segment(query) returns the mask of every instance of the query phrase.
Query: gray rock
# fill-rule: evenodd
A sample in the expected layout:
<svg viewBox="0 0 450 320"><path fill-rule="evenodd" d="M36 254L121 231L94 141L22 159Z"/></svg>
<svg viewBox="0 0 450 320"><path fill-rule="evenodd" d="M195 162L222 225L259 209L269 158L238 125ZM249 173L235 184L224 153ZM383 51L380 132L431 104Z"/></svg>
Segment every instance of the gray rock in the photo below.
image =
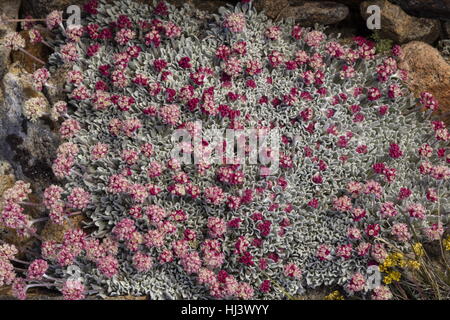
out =
<svg viewBox="0 0 450 320"><path fill-rule="evenodd" d="M18 19L19 9L21 4L21 0L2 0L2 3L0 7L0 16L5 16L12 19ZM8 68L10 60L10 50L0 45L0 80L4 77ZM18 23L10 23L2 25L0 22L0 44L2 41L2 39L8 32L15 31Z"/></svg>
<svg viewBox="0 0 450 320"><path fill-rule="evenodd" d="M0 101L0 158L9 162L14 169L15 175L19 180L24 180L32 181L36 191L40 192L46 185L54 179L51 169L51 161L55 157L56 149L59 143L59 139L52 129L53 124L49 121L41 120L35 123L28 122L22 114L22 106L28 98L42 94L33 91L22 77L27 76L18 70L14 70L7 73L4 78L2 84L4 91L4 96L3 101Z"/></svg>
<svg viewBox="0 0 450 320"><path fill-rule="evenodd" d="M15 181L15 179L13 169L9 163L5 161L0 161L0 199L5 191L11 187L12 187ZM2 229L0 226L0 238L2 233ZM0 202L0 210L2 206Z"/></svg>
<svg viewBox="0 0 450 320"><path fill-rule="evenodd" d="M437 47L444 59L450 64L450 39L440 40Z"/></svg>
<svg viewBox="0 0 450 320"><path fill-rule="evenodd" d="M217 12L218 8L225 5L231 1L215 0L195 0L191 2L195 7L201 10L213 13ZM184 1L187 2L189 1Z"/></svg>
<svg viewBox="0 0 450 320"><path fill-rule="evenodd" d="M344 4L350 7L354 7L357 8L361 4L361 0L334 0L334 2ZM311 0L288 0L290 5L292 6L296 6L301 5L306 2ZM312 1L323 2L328 2L331 0L314 0Z"/></svg>
<svg viewBox="0 0 450 320"><path fill-rule="evenodd" d="M10 50L4 47L0 46L0 80L4 76L7 70L8 66L10 62ZM1 38L0 36L0 40L1 42Z"/></svg>
<svg viewBox="0 0 450 320"><path fill-rule="evenodd" d="M374 0L370 1L364 1L361 5L361 14L366 20L368 17L367 8L371 5L378 5L381 9L381 25L380 36L391 39L398 43L402 44L412 41L423 41L431 44L438 39L440 31L440 23L438 20L414 17L409 15L402 10L402 8L387 1L381 0Z"/></svg>
<svg viewBox="0 0 450 320"><path fill-rule="evenodd" d="M10 162L12 161L12 157L13 152L8 141L13 135L19 139L23 139L25 136L22 125L23 120L22 111L22 106L25 100L21 79L15 74L10 72L6 74L3 80L4 95L3 102L0 106L0 156Z"/></svg>
<svg viewBox="0 0 450 320"><path fill-rule="evenodd" d="M282 16L284 18L293 17L300 25L307 26L312 26L317 23L324 25L335 24L345 19L349 13L349 8L345 5L330 1L308 1L303 3L299 3L297 6L292 6L287 10L283 11Z"/></svg>
<svg viewBox="0 0 450 320"><path fill-rule="evenodd" d="M443 37L446 39L450 39L450 21L446 22L445 21L442 25Z"/></svg>
<svg viewBox="0 0 450 320"><path fill-rule="evenodd" d="M81 8L83 4L87 2L87 0L23 0L22 10L25 15L30 15L36 18L45 18L47 14L54 10L60 10L65 12L67 8L71 5L79 5Z"/></svg>
<svg viewBox="0 0 450 320"><path fill-rule="evenodd" d="M8 162L4 161L0 161L0 175L9 175L13 173L13 170L11 166Z"/></svg>
<svg viewBox="0 0 450 320"><path fill-rule="evenodd" d="M399 5L404 10L409 14L420 17L437 18L446 20L450 20L450 0L390 0L390 1Z"/></svg>
<svg viewBox="0 0 450 320"><path fill-rule="evenodd" d="M46 97L50 104L52 105L59 101L67 99L67 95L64 91L64 87L66 83L67 72L72 68L67 65L62 65L57 68L50 68L50 72L52 73L52 77L48 80L49 85L46 89Z"/></svg>
<svg viewBox="0 0 450 320"><path fill-rule="evenodd" d="M67 8L71 5L77 5L81 7L88 1L86 0L23 0L23 9L24 13L29 14L35 17L45 17L49 13L54 10L60 10L65 12ZM233 3L233 1L221 0L165 0L174 5L179 7L186 3L193 5L200 9L205 10L212 12L216 11L219 7L224 5L228 3ZM144 0L134 0L134 1L147 4L152 3L152 1ZM111 0L106 0L107 2L111 2Z"/></svg>
<svg viewBox="0 0 450 320"><path fill-rule="evenodd" d="M272 19L274 19L278 18L282 14L290 9L290 5L288 1L289 0L257 0L254 2L255 8L259 11L264 11L267 16Z"/></svg>
<svg viewBox="0 0 450 320"><path fill-rule="evenodd" d="M9 18L14 19L18 18L19 11L21 4L21 0L2 0L2 4L0 8L0 12L1 14L6 16ZM6 24L6 26L11 29L15 30L17 23L10 23Z"/></svg>

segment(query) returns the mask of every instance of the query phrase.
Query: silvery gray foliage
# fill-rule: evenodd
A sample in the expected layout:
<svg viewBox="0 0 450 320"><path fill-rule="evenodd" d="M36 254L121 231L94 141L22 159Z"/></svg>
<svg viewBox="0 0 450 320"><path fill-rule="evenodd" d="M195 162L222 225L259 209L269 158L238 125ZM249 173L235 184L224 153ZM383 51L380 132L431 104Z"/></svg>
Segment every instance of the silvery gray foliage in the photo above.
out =
<svg viewBox="0 0 450 320"><path fill-rule="evenodd" d="M440 220L439 212L448 212L448 199L444 195L439 202L427 203L428 219L415 221L404 214L406 203L397 203L402 214L392 218L379 218L380 202L396 201L399 188L406 187L413 192L407 203L426 203L425 192L430 186L438 188L441 195L449 194L448 184L419 174L417 148L426 141L436 148L447 144L435 140L429 121L417 111L416 102L403 85L398 71L383 83L377 81L376 66L383 62L384 56L358 60L354 63L355 77L343 80L339 75L345 60L332 58L325 50L325 44L337 39L332 35L318 47L309 46L303 39L295 40L290 36L294 22L290 20L275 23L248 5L222 7L218 14L208 15L186 5L179 10L169 5L171 14L167 18L182 28L181 38L162 42L159 48L145 46L140 37L127 43L140 46L143 50L137 59L131 61L126 72L131 77L139 72L155 82L161 82L152 66L154 59L165 59L172 76L162 85L177 90L189 83L189 71L178 67L177 60L189 56L194 69L209 66L216 74L206 78L203 88L215 87L215 101L217 105L230 104L248 118L242 121L245 128L256 128L276 124L283 135L293 142L282 146L282 151L292 157L294 167L282 170L268 179L260 179L257 166L244 166L245 182L238 186L222 186L227 195L239 195L242 190L270 186L255 201L230 211L225 204L213 206L203 200L171 195L165 188L172 183L172 174L168 172L154 179L148 179L147 169L151 161L167 162L175 145L170 139L173 127L162 124L158 118L144 115L142 110L151 105L162 106L166 103L164 95L150 96L146 88L132 84L124 89L112 88L111 93L132 96L136 101L129 111L123 112L113 106L101 112L93 108L90 100L71 100L70 117L80 122L82 129L69 140L80 148L73 170L79 173L65 177L65 190L80 187L92 193L92 202L86 213L92 221L96 237L105 238L120 220L128 216L128 209L135 203L127 194L113 194L107 191L109 177L127 168L121 157L122 149L139 149L143 143L151 143L155 149L150 159L141 156L139 162L131 167L133 173L127 180L142 184L153 183L164 189L160 195L148 197L144 205L157 204L168 211L183 210L190 215L176 234L168 236L165 241L169 243L177 239L186 227L198 232L198 244L207 238L207 217L216 216L228 221L237 217L242 219L241 228L229 230L223 237L222 247L226 256L222 269L255 288L255 298L274 299L284 298L284 293L274 288L264 295L258 289L262 281L269 278L283 287L291 295L303 294L306 289L326 285L344 285L354 272L365 273L370 257L353 254L350 259L335 257L321 262L316 254L319 245L326 244L333 248L351 242L356 246L358 241L347 239L347 228L355 226L363 230L367 224L381 224L381 237L392 238L390 227L394 222L407 220L421 228ZM108 295L149 294L152 299L203 299L211 297L204 286L196 284L195 276L188 276L177 261L162 265L157 264L147 273L138 273L132 265L130 252L123 244L118 255L121 266L120 274L108 279L86 268L90 276ZM242 74L233 81L230 87L221 89L220 74L224 65L214 54L220 44L231 45L239 41L247 42L247 54L243 61L259 59L263 64L262 73L254 78L257 86L253 89L246 87L245 80L250 79ZM323 57L325 95L318 94L315 86L306 84L299 75L310 68L307 63L294 71L271 67L267 61L273 50L291 58L297 50L304 50L311 56L319 52ZM369 214L364 222L355 222L350 213L336 211L332 205L333 199L346 193L347 184L351 181L365 182L372 179L379 181L385 190L380 201L371 194L352 199L353 206L365 208ZM120 15L125 14L134 22L153 19L151 7L129 0L119 1L109 4L101 0L97 15L87 17L82 23L96 23L105 28ZM111 41L103 43L99 53L90 59L83 54L73 67L84 74L83 85L95 92L95 83L102 79L98 72L100 65L114 65L113 55L127 48ZM261 212L272 224L271 234L260 248L252 246L248 249L256 262L254 266L244 266L233 252L237 236L259 237L257 223L250 217L253 212ZM139 118L144 125L132 139L125 136L112 136L108 130L108 123L115 118L124 119ZM219 129L229 126L229 119L189 111L182 108L180 123L201 120L204 129ZM299 98L291 107L282 102L278 107L258 102L263 95L272 98L288 95L292 87L311 94L311 101ZM197 174L195 165L184 165L183 169L201 190L217 184L216 170L210 169L203 175ZM231 12L244 13L247 25L243 32L233 33L223 27L223 21ZM397 170L397 176L391 184L373 173L372 164L382 162ZM312 133L306 130L307 122L292 122L306 107L313 110L315 129ZM110 151L105 159L92 161L91 148L98 142L110 144ZM356 87L366 88L378 87L383 97L371 102L365 94L353 96ZM303 272L302 279L290 279L282 273L285 263L295 263ZM257 261L273 252L279 253L279 262L270 262L266 271L260 272ZM269 26L280 26L283 34L278 40L269 40L263 35ZM325 161L328 169L320 172L316 162L304 153L304 147L311 147L315 156ZM390 143L398 143L404 154L400 159L391 159L388 154ZM366 120L355 123L349 106L360 105ZM336 147L339 137L347 132L354 133L346 148ZM397 83L403 95L391 99L387 96L388 86ZM152 227L147 219L140 219L135 223L143 234ZM245 93L246 99L229 102L227 92ZM85 37L78 45L79 52L85 52L91 41ZM278 224L286 217L291 222L282 235L277 235L283 228ZM389 114L380 117L378 108L389 104ZM348 100L333 104L335 96L346 93ZM359 154L353 150L360 145L367 145L367 153ZM284 190L276 184L281 176L289 183ZM320 206L316 210L306 205L314 197ZM338 136L326 133L333 124L337 126ZM312 177L321 174L324 183L312 183ZM62 63L57 52L51 59L54 64ZM143 248L150 254L157 259L158 250ZM289 212L283 210L285 204L292 204L293 210ZM334 117L326 117L329 109L335 109ZM278 209L268 210L272 203L280 204ZM70 92L76 88L69 83L66 88ZM304 28L302 33L307 34L312 29ZM440 160L433 155L433 164ZM266 83L269 76L274 84Z"/></svg>

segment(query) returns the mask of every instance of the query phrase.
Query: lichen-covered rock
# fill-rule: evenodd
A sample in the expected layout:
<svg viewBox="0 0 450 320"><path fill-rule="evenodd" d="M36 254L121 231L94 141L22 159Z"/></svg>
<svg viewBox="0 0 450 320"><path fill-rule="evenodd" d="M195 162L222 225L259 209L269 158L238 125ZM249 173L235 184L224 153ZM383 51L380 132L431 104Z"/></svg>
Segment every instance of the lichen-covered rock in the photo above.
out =
<svg viewBox="0 0 450 320"><path fill-rule="evenodd" d="M81 6L88 1L85 0L23 0L22 9L25 15L30 15L34 17L41 18L45 18L51 11L56 10L60 10L65 12L68 7L72 5L77 5Z"/></svg>
<svg viewBox="0 0 450 320"><path fill-rule="evenodd" d="M46 222L40 234L44 241L51 241L62 242L65 232L72 229L77 228L82 228L82 223L83 219L84 219L82 215L76 215L64 220L63 225L58 225L49 220L50 221Z"/></svg>
<svg viewBox="0 0 450 320"><path fill-rule="evenodd" d="M2 85L4 89L4 101L0 106L0 157L10 162L15 171L18 179L28 178L35 181L38 192L47 184L52 180L53 176L51 169L51 161L53 158L59 141L58 137L53 133L52 123L41 120L35 123L30 122L26 122L23 112L25 102L32 98L38 98L46 99L42 92L35 91L29 79L29 74L22 68L15 64L10 69L3 79Z"/></svg>
<svg viewBox="0 0 450 320"><path fill-rule="evenodd" d="M48 186L48 184L54 181L54 176L51 170L52 161L56 154L60 139L47 125L43 125L39 123L28 123L27 128L27 133L20 148L17 152L22 153L29 157L28 163L23 163L22 166L25 173L23 174L34 181L33 185L37 193L42 192L44 188Z"/></svg>
<svg viewBox="0 0 450 320"><path fill-rule="evenodd" d="M299 3L298 5L289 7L289 9L285 10L281 13L281 17L286 18L292 18L301 25L306 26L314 26L316 23L324 25L335 24L345 19L349 13L348 7L342 4L330 1L308 1L303 3Z"/></svg>
<svg viewBox="0 0 450 320"><path fill-rule="evenodd" d="M3 77L7 70L8 66L10 62L10 50L2 46L0 46L0 79ZM1 35L0 37L0 42L1 40Z"/></svg>
<svg viewBox="0 0 450 320"><path fill-rule="evenodd" d="M260 11L264 11L267 16L272 19L287 18L293 18L295 21L304 26L312 26L317 23L322 25L335 24L345 19L349 13L348 7L339 3L331 1L293 1L283 0L279 1L269 0L260 0L254 2L255 8Z"/></svg>
<svg viewBox="0 0 450 320"><path fill-rule="evenodd" d="M431 18L450 19L450 0L389 0L401 6L403 10L412 15Z"/></svg>
<svg viewBox="0 0 450 320"><path fill-rule="evenodd" d="M46 88L46 97L49 101L49 103L53 104L59 101L65 100L66 96L64 91L64 87L66 83L67 78L68 70L67 66L61 66L56 69L52 69L52 77L48 79L48 85Z"/></svg>
<svg viewBox="0 0 450 320"><path fill-rule="evenodd" d="M426 43L414 41L402 46L404 54L399 65L399 67L407 71L408 75L407 83L409 88L417 96L424 91L430 92L438 99L440 107L438 111L439 114L446 114L445 121L450 125L450 118L449 114L450 108L450 64L447 63L436 49Z"/></svg>
<svg viewBox="0 0 450 320"><path fill-rule="evenodd" d="M446 39L450 39L450 21L447 21L442 24L443 37Z"/></svg>
<svg viewBox="0 0 450 320"><path fill-rule="evenodd" d="M86 0L24 0L23 7L24 12L32 15L38 17L44 17L53 10L59 10L64 11L71 5L77 5L81 7L88 1ZM168 2L176 6L181 6L185 4L190 4L195 6L199 9L211 12L217 11L219 7L234 1L220 0L169 0ZM139 3L149 3L149 0L133 0ZM112 2L112 0L107 0L108 2Z"/></svg>
<svg viewBox="0 0 450 320"><path fill-rule="evenodd" d="M37 58L43 61L47 61L48 57L51 53L51 49L41 43L30 43L29 39L29 35L28 31L21 31L20 34L25 40L26 42L25 50ZM11 55L12 59L12 62L18 62L27 72L31 73L44 66L32 58L26 54L20 51L13 51ZM49 33L44 29L40 28L41 33L45 36Z"/></svg>
<svg viewBox="0 0 450 320"><path fill-rule="evenodd" d="M231 1L221 0L192 0L192 3L197 9L212 13L216 13L217 11L220 7L225 5Z"/></svg>
<svg viewBox="0 0 450 320"><path fill-rule="evenodd" d="M334 0L333 2L344 4L348 6L351 6L357 8L361 4L362 0ZM296 6L309 1L325 2L329 2L331 0L288 0L289 2L292 6Z"/></svg>
<svg viewBox="0 0 450 320"><path fill-rule="evenodd" d="M5 161L1 161L0 164L0 198L6 190L13 186L15 179L12 168L9 163ZM1 203L0 206L1 208Z"/></svg>
<svg viewBox="0 0 450 320"><path fill-rule="evenodd" d="M2 46L1 47L2 39L7 33L16 29L18 23L10 23L4 24L0 23L0 81L4 75L7 71L10 60L10 50ZM15 19L18 18L19 11L21 0L3 0L0 9L0 17L5 16L11 19Z"/></svg>
<svg viewBox="0 0 450 320"><path fill-rule="evenodd" d="M24 92L22 83L19 77L11 71L5 75L2 82L2 86L4 89L4 97L3 102L0 106L0 155L11 162L13 153L7 139L11 138L12 135L22 138L24 137L22 126L22 105L24 101Z"/></svg>
<svg viewBox="0 0 450 320"><path fill-rule="evenodd" d="M381 9L381 27L380 34L382 37L389 38L401 44L416 40L431 43L438 39L440 31L440 24L438 20L413 17L404 12L400 7L383 0L376 0L374 1L364 1L361 5L361 14L364 18L368 18L367 8L371 5L378 5Z"/></svg>
<svg viewBox="0 0 450 320"><path fill-rule="evenodd" d="M0 8L0 15L12 19L17 19L21 5L21 0L2 0L2 4ZM15 22L10 22L0 26L0 30L4 30L4 28L7 28L11 30L15 30L17 23Z"/></svg>
<svg viewBox="0 0 450 320"><path fill-rule="evenodd" d="M269 18L274 19L278 18L278 17L289 9L290 5L288 0L257 0L254 4L256 9L259 11L264 11L264 12Z"/></svg>
<svg viewBox="0 0 450 320"><path fill-rule="evenodd" d="M440 40L437 47L444 59L450 64L450 39Z"/></svg>

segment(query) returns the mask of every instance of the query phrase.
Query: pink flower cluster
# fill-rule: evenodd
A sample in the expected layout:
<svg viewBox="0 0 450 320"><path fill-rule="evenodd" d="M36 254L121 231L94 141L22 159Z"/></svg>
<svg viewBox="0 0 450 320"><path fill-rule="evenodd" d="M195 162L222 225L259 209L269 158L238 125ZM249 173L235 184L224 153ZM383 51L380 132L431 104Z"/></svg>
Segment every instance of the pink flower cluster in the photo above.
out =
<svg viewBox="0 0 450 320"><path fill-rule="evenodd" d="M0 213L0 223L1 223L8 228L15 229L20 235L24 236L35 232L35 230L32 226L29 216L24 213L24 209L21 205L28 197L31 193L30 184L23 181L17 181L13 186L5 191L3 195L2 207L2 211Z"/></svg>
<svg viewBox="0 0 450 320"><path fill-rule="evenodd" d="M223 27L228 29L229 30L234 33L238 33L244 31L244 30L246 26L246 19L243 13L230 13L226 18L223 23Z"/></svg>

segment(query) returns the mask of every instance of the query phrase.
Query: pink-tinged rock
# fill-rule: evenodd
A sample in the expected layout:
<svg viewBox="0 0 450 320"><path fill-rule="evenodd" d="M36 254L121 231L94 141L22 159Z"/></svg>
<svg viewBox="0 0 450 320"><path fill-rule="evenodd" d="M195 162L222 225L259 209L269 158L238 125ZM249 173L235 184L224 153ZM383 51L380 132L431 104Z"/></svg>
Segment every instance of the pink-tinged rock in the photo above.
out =
<svg viewBox="0 0 450 320"><path fill-rule="evenodd" d="M403 53L399 67L408 72L408 76L407 85L417 98L424 91L430 92L439 101L439 109L436 113L443 116L442 120L450 125L450 66L440 54L438 50L427 44L419 41L415 41L407 44L402 47Z"/></svg>

